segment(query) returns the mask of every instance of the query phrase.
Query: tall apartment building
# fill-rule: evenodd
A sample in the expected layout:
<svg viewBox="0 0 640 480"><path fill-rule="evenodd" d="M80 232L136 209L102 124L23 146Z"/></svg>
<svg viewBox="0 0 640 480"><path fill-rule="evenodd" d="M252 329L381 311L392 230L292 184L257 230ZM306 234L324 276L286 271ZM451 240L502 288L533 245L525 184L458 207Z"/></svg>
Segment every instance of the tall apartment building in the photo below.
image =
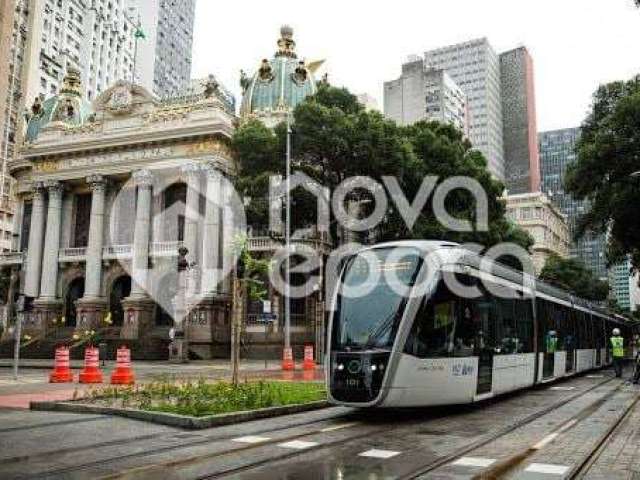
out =
<svg viewBox="0 0 640 480"><path fill-rule="evenodd" d="M631 264L629 259L614 266L609 270L610 296L617 301L618 305L625 310L633 312L640 308L640 288L639 284L640 278L638 274L631 275Z"/></svg>
<svg viewBox="0 0 640 480"><path fill-rule="evenodd" d="M525 47L520 47L500 54L501 89L503 124L503 133L505 172L505 184L509 194L517 194L540 191L540 174L534 82L533 61L531 56Z"/></svg>
<svg viewBox="0 0 640 480"><path fill-rule="evenodd" d="M160 97L174 95L188 88L191 76L193 33L196 0L129 0L130 5L138 10L139 20L146 38L139 41L138 46L136 69L137 82Z"/></svg>
<svg viewBox="0 0 640 480"><path fill-rule="evenodd" d="M386 116L403 125L408 125L421 120L434 120L452 124L468 135L467 106L467 100L463 91L444 70L428 66L422 58L413 56L408 62L402 65L402 74L398 79L384 83L384 111Z"/></svg>
<svg viewBox="0 0 640 480"><path fill-rule="evenodd" d="M538 192L510 195L506 197L506 216L531 235L534 240L534 244L532 248L532 259L536 274L541 272L549 256L553 254L565 258L569 255L570 236L566 218L544 193Z"/></svg>
<svg viewBox="0 0 640 480"><path fill-rule="evenodd" d="M538 137L539 142L541 180L541 189L560 209L567 219L572 238L575 232L576 223L579 217L588 210L588 202L574 199L564 188L565 174L568 166L576 161L575 147L580 133L580 128L569 128L553 131L541 132ZM570 255L581 260L590 271L598 278L606 280L608 275L605 255L606 245L605 235L597 235L587 234L584 238L572 241L570 249Z"/></svg>
<svg viewBox="0 0 640 480"><path fill-rule="evenodd" d="M458 44L444 47L425 52L424 57L425 64L438 69L444 69L447 73L466 95L469 118L469 138L474 147L481 151L487 159L489 169L499 180L504 180L505 174L503 135L503 121L501 91L500 59L486 38L482 38Z"/></svg>

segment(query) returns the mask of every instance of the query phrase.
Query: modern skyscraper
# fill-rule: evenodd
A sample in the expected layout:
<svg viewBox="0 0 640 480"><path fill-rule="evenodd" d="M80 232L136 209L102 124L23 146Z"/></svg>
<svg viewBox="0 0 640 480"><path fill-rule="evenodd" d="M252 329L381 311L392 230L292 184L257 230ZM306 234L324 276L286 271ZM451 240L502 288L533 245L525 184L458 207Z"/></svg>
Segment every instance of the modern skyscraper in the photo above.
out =
<svg viewBox="0 0 640 480"><path fill-rule="evenodd" d="M468 131L466 97L462 90L443 69L430 68L421 57L412 57L402 67L402 74L398 79L384 83L384 109L385 115L403 125L408 125L421 120L435 120L454 125L467 135Z"/></svg>
<svg viewBox="0 0 640 480"><path fill-rule="evenodd" d="M525 47L520 47L500 54L501 89L503 124L505 183L509 194L520 194L530 192L536 192L540 190L540 175L534 83L533 61L531 56Z"/></svg>
<svg viewBox="0 0 640 480"><path fill-rule="evenodd" d="M639 283L640 279L638 274L631 275L631 264L629 259L619 264L612 266L609 272L610 294L611 298L615 299L621 308L632 312L640 309L640 288Z"/></svg>
<svg viewBox="0 0 640 480"><path fill-rule="evenodd" d="M425 64L438 69L443 69L462 90L466 94L469 118L469 138L474 147L481 151L487 159L489 169L499 180L504 180L505 176L501 87L500 60L486 38L482 38L458 44L444 47L425 52L424 57Z"/></svg>
<svg viewBox="0 0 640 480"><path fill-rule="evenodd" d="M580 128L563 129L539 133L539 143L541 178L541 188L553 201L567 217L570 231L573 238L578 218L588 209L588 202L574 199L564 188L565 174L568 166L576 160L575 146L580 134ZM607 280L607 270L605 253L606 247L606 241L604 235L596 235L589 234L578 240L573 240L571 244L570 255L581 260L585 265L598 278Z"/></svg>
<svg viewBox="0 0 640 480"><path fill-rule="evenodd" d="M137 49L136 62L136 72L137 82L160 97L174 95L188 88L191 75L193 34L196 0L129 0L130 6L137 9L140 23L145 38L140 38Z"/></svg>

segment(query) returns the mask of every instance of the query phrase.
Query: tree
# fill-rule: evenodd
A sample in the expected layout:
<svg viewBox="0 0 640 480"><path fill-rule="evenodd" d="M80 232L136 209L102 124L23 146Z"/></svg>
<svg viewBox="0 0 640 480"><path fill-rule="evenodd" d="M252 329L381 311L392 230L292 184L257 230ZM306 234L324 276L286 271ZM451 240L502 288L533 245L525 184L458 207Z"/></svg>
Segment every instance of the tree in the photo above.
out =
<svg viewBox="0 0 640 480"><path fill-rule="evenodd" d="M627 82L620 81L600 86L595 93L592 110L583 124L580 138L576 146L577 161L568 168L566 179L566 188L576 199L587 199L591 209L581 217L577 225L577 236L582 236L588 231L607 234L609 239L607 256L609 263L617 263L630 254L634 269L640 268L640 216L637 211L640 200L640 178L632 174L640 170L640 75Z"/></svg>
<svg viewBox="0 0 640 480"><path fill-rule="evenodd" d="M437 175L440 181L455 175L470 176L478 181L487 193L489 204L489 232L475 231L460 235L437 223L432 213L431 199L427 203L412 230L406 227L395 204L390 201L388 213L375 232L378 240L409 238L436 239L480 243L488 247L503 241L514 241L528 249L533 243L531 237L505 218L505 205L500 198L505 187L489 175L486 161L454 127L434 122L421 122L410 127L401 127L378 112L366 111L353 95L345 89L319 84L318 92L297 106L293 114L294 141L293 146L294 170L301 171L332 191L345 179L355 176L367 176L382 184L382 176L394 176L410 203L414 199L426 175ZM284 172L286 128L281 124L272 131L254 119L239 127L232 140L232 145L242 169L236 183L241 194L251 198L247 213L248 223L266 225L268 221L268 175ZM311 225L315 219L315 201L299 190L293 193L293 223L296 228ZM468 192L456 190L447 197L448 212L455 217L473 221L475 212L474 203ZM353 200L366 200L370 195L364 191L355 193ZM337 225L332 216L331 233L335 239ZM364 213L375 205L371 202L362 206Z"/></svg>
<svg viewBox="0 0 640 480"><path fill-rule="evenodd" d="M540 278L548 283L569 291L582 298L594 301L603 301L607 299L609 291L609 287L608 282L599 280L594 277L591 271L587 269L583 263L578 260L569 258L569 259L562 258L554 254L549 257L546 262L540 275Z"/></svg>

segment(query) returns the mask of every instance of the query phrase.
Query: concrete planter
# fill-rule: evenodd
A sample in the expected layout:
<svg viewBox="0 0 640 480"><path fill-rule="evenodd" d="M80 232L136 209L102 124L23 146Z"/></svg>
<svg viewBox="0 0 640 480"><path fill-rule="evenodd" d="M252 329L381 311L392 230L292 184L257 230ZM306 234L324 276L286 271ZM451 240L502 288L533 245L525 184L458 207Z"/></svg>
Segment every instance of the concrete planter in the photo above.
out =
<svg viewBox="0 0 640 480"><path fill-rule="evenodd" d="M194 430L226 425L273 417L298 413L325 408L329 406L328 401L319 401L307 403L273 407L250 411L244 411L200 417L196 417L160 412L152 412L134 409L107 407L80 403L81 401L70 401L68 402L31 402L30 406L31 410L48 411L57 411L79 413L114 415L176 427Z"/></svg>

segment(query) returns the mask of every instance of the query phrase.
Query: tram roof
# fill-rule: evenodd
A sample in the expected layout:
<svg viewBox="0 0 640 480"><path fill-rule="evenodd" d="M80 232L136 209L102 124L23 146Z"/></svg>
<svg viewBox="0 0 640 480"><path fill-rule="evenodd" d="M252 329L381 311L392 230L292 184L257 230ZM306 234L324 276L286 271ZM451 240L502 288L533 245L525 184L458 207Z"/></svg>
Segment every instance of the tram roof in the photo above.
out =
<svg viewBox="0 0 640 480"><path fill-rule="evenodd" d="M494 264L492 271L483 268L481 255L465 248L461 244L447 241L427 240L401 240L373 245L367 248L412 247L428 253L438 250L451 252L438 256L443 259L443 264L456 264L477 269L491 274L508 281L523 285L524 276L523 272L499 263ZM536 278L535 283L536 291L579 307L611 321L632 325L639 323L617 314L613 314L606 309L586 299L576 296L565 290L554 286Z"/></svg>

